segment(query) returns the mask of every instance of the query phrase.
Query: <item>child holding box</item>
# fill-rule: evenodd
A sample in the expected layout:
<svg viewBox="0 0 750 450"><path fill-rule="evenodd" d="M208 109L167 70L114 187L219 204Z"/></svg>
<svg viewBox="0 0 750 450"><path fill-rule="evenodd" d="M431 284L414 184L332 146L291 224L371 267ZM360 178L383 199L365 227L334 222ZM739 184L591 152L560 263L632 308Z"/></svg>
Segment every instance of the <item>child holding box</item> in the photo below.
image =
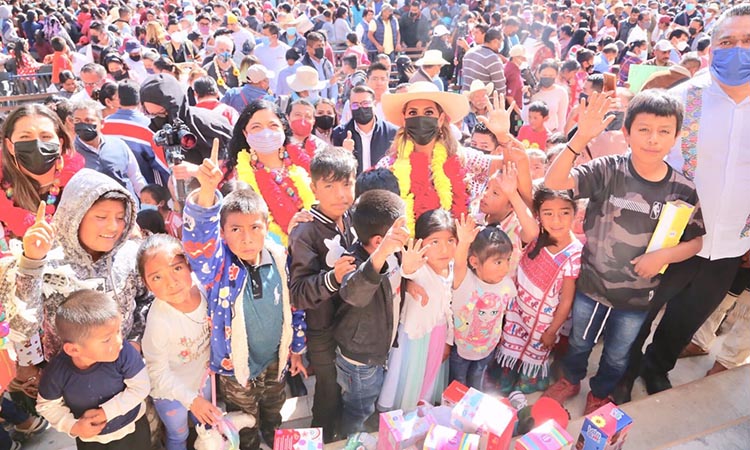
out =
<svg viewBox="0 0 750 450"><path fill-rule="evenodd" d="M577 291L573 307L569 350L563 361L563 378L548 388L545 394L561 403L580 391L580 380L585 377L590 352L601 335L606 340L597 373L590 381L591 391L587 398L585 415L607 403L628 362L628 353L641 327L660 279L658 272L666 264L682 261L694 255L700 250L705 232L695 187L683 174L672 169L663 160L674 144L682 125L683 107L678 101L665 92L650 90L638 94L629 104L625 120L625 128L629 141L631 152L625 155L605 156L573 169L575 159L588 142L604 130L614 117L604 118L611 104L606 94L593 93L589 98L588 105L582 103L578 131L565 150L558 155L545 177L545 186L555 190L572 189L576 198L589 198L584 227L587 241L583 248L580 275L576 284ZM696 206L695 212L684 232L680 243L675 247L644 253L658 221L661 209L667 201L681 200Z"/></svg>

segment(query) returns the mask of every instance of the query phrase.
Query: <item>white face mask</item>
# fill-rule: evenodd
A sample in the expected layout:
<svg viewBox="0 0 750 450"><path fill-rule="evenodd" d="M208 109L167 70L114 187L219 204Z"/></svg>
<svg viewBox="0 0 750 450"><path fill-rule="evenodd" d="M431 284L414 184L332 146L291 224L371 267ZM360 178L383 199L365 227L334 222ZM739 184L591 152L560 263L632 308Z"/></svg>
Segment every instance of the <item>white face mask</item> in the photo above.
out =
<svg viewBox="0 0 750 450"><path fill-rule="evenodd" d="M261 154L270 154L280 149L284 143L286 136L282 130L275 131L267 128L260 131L246 134L246 140L250 148Z"/></svg>
<svg viewBox="0 0 750 450"><path fill-rule="evenodd" d="M648 52L649 51L645 50L641 52L639 56L641 60L646 61L648 57Z"/></svg>

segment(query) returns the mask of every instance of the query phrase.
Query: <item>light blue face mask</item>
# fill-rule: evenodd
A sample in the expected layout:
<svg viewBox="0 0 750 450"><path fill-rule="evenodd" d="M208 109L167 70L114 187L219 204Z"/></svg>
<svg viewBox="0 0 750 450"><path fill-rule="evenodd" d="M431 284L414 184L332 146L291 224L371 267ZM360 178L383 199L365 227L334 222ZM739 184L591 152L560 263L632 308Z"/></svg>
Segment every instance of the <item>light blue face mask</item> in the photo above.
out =
<svg viewBox="0 0 750 450"><path fill-rule="evenodd" d="M750 49L738 47L734 47L726 49L718 49L712 50L712 60L710 68L710 72L720 83L730 86L740 86L750 83Z"/></svg>
<svg viewBox="0 0 750 450"><path fill-rule="evenodd" d="M286 29L286 34L290 36L295 36L297 32L296 27L290 27Z"/></svg>
<svg viewBox="0 0 750 450"><path fill-rule="evenodd" d="M449 17L443 17L441 20L443 24L447 27L448 26L450 26L451 22L451 18Z"/></svg>
<svg viewBox="0 0 750 450"><path fill-rule="evenodd" d="M140 211L142 211L153 210L158 211L158 206L156 205L141 203L140 207Z"/></svg>
<svg viewBox="0 0 750 450"><path fill-rule="evenodd" d="M264 36L256 40L256 45L260 45L269 46L270 42L270 40L268 37Z"/></svg>

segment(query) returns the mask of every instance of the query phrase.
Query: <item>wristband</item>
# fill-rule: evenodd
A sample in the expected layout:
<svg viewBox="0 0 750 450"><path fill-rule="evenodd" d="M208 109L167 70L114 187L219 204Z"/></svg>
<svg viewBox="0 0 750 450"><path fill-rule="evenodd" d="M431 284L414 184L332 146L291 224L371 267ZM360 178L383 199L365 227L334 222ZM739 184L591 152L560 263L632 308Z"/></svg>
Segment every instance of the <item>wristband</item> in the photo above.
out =
<svg viewBox="0 0 750 450"><path fill-rule="evenodd" d="M581 153L574 150L573 149L569 144L566 144L566 148L577 157L579 157Z"/></svg>

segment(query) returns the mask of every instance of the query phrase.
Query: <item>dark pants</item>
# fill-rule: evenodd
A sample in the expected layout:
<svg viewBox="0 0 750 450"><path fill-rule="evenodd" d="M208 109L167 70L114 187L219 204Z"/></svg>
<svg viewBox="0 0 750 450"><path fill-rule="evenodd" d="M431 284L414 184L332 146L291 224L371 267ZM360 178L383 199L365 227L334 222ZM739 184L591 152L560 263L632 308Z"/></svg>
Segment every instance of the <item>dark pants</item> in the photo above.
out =
<svg viewBox="0 0 750 450"><path fill-rule="evenodd" d="M0 415L5 421L15 425L21 424L29 418L29 414L17 406L14 402L3 397ZM0 450L10 449L12 445L12 440L8 432L2 427L0 427Z"/></svg>
<svg viewBox="0 0 750 450"><path fill-rule="evenodd" d="M307 330L307 355L315 375L315 390L312 409L312 427L322 427L326 441L333 438L339 420L341 408L341 389L337 382L337 374L335 362L336 356L336 344L331 330L322 331L316 330Z"/></svg>
<svg viewBox="0 0 750 450"><path fill-rule="evenodd" d="M284 388L286 383L278 381L279 368L278 362L274 361L257 377L253 380L249 380L244 388L233 376L218 376L226 400L236 406L242 411L256 417L256 426L252 428L244 428L240 430L240 450L256 450L260 448L260 438L257 431L261 430L264 439L269 446L273 447L273 439L276 429L281 425L282 419L280 412L286 398Z"/></svg>
<svg viewBox="0 0 750 450"><path fill-rule="evenodd" d="M94 442L84 442L76 438L76 446L78 450L101 450L105 449L112 450L124 450L147 449L151 447L151 440L149 424L145 414L135 423L135 431L129 434L121 439L105 444Z"/></svg>
<svg viewBox="0 0 750 450"><path fill-rule="evenodd" d="M654 374L666 374L673 369L681 352L690 341L693 335L720 304L731 286L741 263L740 257L711 260L696 256L681 263L671 265L663 277L652 302L649 314L639 333L638 340L634 345L630 357L630 365L628 375L635 377L639 371L638 362L641 348L650 331L652 322L663 305L667 304L665 312L655 332L653 340L647 349L642 361L643 369Z"/></svg>

